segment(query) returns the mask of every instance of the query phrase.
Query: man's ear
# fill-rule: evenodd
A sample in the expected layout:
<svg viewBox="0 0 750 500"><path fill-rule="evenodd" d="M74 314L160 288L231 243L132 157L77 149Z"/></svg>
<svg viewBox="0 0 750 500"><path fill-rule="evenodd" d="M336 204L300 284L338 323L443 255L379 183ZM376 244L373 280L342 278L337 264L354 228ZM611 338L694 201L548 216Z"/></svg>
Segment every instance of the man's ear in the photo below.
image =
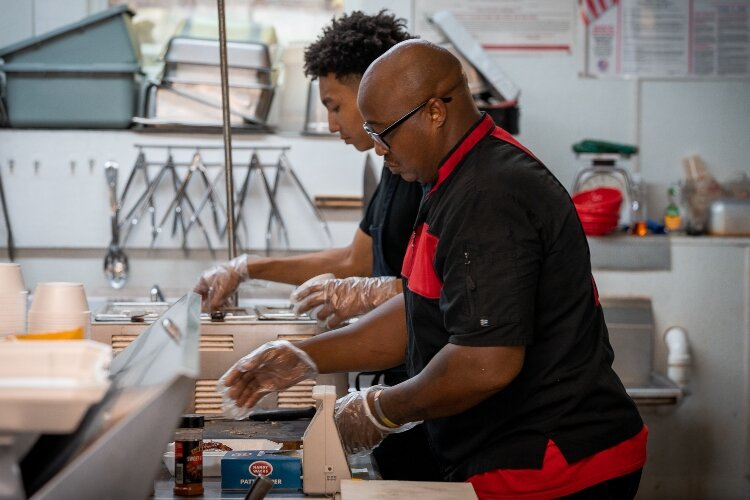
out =
<svg viewBox="0 0 750 500"><path fill-rule="evenodd" d="M446 104L441 99L437 98L433 98L429 105L429 109L430 117L434 124L438 127L442 127L445 123L447 116L447 109Z"/></svg>

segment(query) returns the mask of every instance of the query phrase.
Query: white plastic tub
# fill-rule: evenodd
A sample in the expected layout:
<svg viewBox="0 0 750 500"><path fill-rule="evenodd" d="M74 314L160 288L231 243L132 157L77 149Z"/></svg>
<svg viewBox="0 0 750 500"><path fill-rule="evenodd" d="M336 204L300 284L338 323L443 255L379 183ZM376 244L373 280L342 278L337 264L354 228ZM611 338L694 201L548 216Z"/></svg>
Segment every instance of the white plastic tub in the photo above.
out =
<svg viewBox="0 0 750 500"><path fill-rule="evenodd" d="M75 430L89 406L101 400L109 386L109 365L112 358L111 346L90 340L71 341L13 341L0 342L0 431L50 433L67 433Z"/></svg>

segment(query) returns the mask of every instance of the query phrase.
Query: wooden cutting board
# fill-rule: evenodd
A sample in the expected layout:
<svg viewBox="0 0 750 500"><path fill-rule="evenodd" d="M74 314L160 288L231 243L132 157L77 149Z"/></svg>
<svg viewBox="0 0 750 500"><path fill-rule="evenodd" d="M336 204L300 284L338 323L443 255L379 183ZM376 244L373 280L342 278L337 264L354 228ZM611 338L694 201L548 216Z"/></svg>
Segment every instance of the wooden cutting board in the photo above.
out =
<svg viewBox="0 0 750 500"><path fill-rule="evenodd" d="M390 500L401 498L412 500L478 500L471 483L432 482L375 480L371 481L359 480L341 480L341 500Z"/></svg>

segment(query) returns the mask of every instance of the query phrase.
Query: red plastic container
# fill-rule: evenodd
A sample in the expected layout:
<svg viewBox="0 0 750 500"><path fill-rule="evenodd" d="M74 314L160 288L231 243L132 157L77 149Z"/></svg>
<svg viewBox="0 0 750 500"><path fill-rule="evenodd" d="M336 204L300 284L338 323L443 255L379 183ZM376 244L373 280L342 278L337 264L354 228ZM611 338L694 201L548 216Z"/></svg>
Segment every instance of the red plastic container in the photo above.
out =
<svg viewBox="0 0 750 500"><path fill-rule="evenodd" d="M622 194L618 189L612 188L603 187L579 192L573 195L572 199L576 207L579 212L606 214L619 214L620 207L623 199Z"/></svg>
<svg viewBox="0 0 750 500"><path fill-rule="evenodd" d="M617 226L616 221L614 223L602 222L587 222L582 220L581 222L585 234L591 236L600 236L608 234L612 232Z"/></svg>
<svg viewBox="0 0 750 500"><path fill-rule="evenodd" d="M582 212L579 210L578 215L585 233L586 235L599 236L607 234L613 231L617 226L619 219L619 213L611 214L593 214Z"/></svg>
<svg viewBox="0 0 750 500"><path fill-rule="evenodd" d="M583 222L601 224L610 224L616 226L619 219L619 214L591 214L578 211L579 219Z"/></svg>

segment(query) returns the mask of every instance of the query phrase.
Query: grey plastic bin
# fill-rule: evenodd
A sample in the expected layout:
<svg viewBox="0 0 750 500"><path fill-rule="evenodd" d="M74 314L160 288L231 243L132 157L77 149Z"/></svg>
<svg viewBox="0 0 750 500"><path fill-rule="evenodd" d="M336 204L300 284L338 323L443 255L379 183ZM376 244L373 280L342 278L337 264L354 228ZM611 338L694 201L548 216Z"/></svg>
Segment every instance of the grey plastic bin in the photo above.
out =
<svg viewBox="0 0 750 500"><path fill-rule="evenodd" d="M40 35L0 48L0 57L7 63L68 64L127 63L140 63L140 51L132 31L131 19L134 14L123 4L87 17L79 21Z"/></svg>
<svg viewBox="0 0 750 500"><path fill-rule="evenodd" d="M140 68L137 64L60 65L20 64L0 65L0 69L4 74L6 89L0 93L6 95L8 121L12 127L49 128L129 128L137 106L138 77Z"/></svg>

